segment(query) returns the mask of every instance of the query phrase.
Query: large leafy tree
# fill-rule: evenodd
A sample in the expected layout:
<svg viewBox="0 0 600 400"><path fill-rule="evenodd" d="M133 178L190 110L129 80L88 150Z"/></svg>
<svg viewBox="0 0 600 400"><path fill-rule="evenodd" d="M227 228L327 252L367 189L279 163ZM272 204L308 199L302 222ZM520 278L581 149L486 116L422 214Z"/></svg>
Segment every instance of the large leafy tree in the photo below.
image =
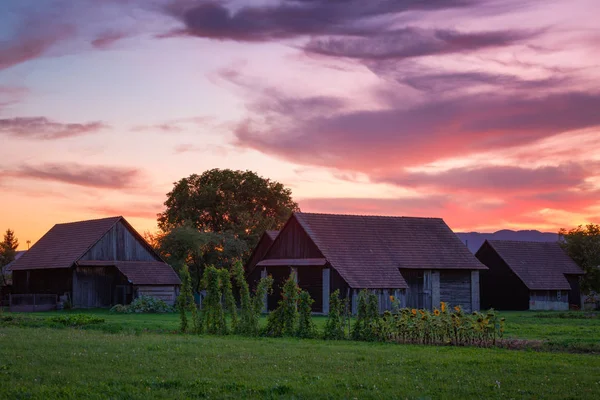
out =
<svg viewBox="0 0 600 400"><path fill-rule="evenodd" d="M262 177L251 171L235 171L228 169L211 169L200 175L194 174L175 183L173 190L167 194L166 209L158 216L158 226L165 233L176 227L189 224L201 232L230 233L247 244L250 249L254 247L264 230L281 228L292 212L298 210L298 205L292 200L292 191L280 183Z"/></svg>
<svg viewBox="0 0 600 400"><path fill-rule="evenodd" d="M280 183L262 177L251 171L242 171L211 169L200 175L194 174L175 183L172 191L168 193L164 211L158 217L158 224L160 231L153 239L155 246L169 262L175 265L183 263L188 264L196 290L204 267L211 264L217 267L230 265L233 260L246 258L254 247L265 230L281 228L293 211L298 211L298 205L293 201L290 190Z"/></svg>
<svg viewBox="0 0 600 400"><path fill-rule="evenodd" d="M588 293L592 291L600 293L600 225L593 224L589 224L585 226L579 226L571 230L561 229L559 233L563 247L579 266L586 272L582 280L581 285L583 293Z"/></svg>
<svg viewBox="0 0 600 400"><path fill-rule="evenodd" d="M14 260L19 243L14 233L15 232L8 228L4 235L3 241L0 244L0 285L6 284L7 276L5 269L5 266Z"/></svg>

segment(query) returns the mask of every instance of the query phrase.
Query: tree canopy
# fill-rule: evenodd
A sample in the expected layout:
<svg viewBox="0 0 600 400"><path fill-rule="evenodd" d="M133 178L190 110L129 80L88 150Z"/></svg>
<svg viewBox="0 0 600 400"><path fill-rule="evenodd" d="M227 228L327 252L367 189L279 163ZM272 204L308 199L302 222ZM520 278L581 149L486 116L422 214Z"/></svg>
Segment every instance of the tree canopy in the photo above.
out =
<svg viewBox="0 0 600 400"><path fill-rule="evenodd" d="M194 174L175 183L172 191L168 193L164 211L158 217L159 234L147 237L167 261L177 269L184 264L188 265L194 287L197 291L204 268L209 265L220 267L228 266L236 260L245 259L256 245L265 230L280 229L294 211L298 211L298 205L293 201L290 190L280 183L258 176L255 172L212 169L200 175Z"/></svg>
<svg viewBox="0 0 600 400"><path fill-rule="evenodd" d="M586 272L582 279L581 286L583 292L588 294L591 290L600 294L600 225L593 224L589 224L585 226L579 226L571 230L561 229L559 233L563 247L574 261Z"/></svg>
<svg viewBox="0 0 600 400"><path fill-rule="evenodd" d="M236 171L228 169L211 169L200 175L194 174L175 183L172 191L167 194L166 209L158 216L158 226L164 233L187 223L202 232L229 233L246 242L250 249L254 247L265 230L281 228L292 212L298 210L298 205L292 199L291 190L280 183L262 177L251 171Z"/></svg>

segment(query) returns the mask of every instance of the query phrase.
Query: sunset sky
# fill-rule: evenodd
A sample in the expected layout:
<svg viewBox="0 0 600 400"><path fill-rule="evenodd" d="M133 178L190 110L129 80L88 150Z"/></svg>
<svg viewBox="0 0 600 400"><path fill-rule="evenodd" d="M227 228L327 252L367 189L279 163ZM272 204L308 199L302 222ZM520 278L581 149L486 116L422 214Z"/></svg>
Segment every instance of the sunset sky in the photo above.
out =
<svg viewBox="0 0 600 400"><path fill-rule="evenodd" d="M123 214L138 231L155 231L157 215L174 180L212 168L250 169L289 186L303 211L442 217L456 231L493 231L505 228L552 231L600 219L600 0L380 0L251 0L241 1L159 0L1 0L0 5L0 230L14 229L24 249L26 240L36 241L55 223Z"/></svg>

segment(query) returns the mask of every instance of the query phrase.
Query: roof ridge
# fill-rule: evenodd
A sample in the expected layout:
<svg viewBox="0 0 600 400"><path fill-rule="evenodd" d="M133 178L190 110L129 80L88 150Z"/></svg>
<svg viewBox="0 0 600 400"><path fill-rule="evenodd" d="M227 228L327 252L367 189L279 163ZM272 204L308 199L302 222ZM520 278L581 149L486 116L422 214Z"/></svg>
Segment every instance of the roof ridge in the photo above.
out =
<svg viewBox="0 0 600 400"><path fill-rule="evenodd" d="M114 216L110 217L107 217L91 219L74 221L68 222L57 223L53 226L61 225L78 224L78 223L91 222L101 221L113 219L117 219L124 218L123 216Z"/></svg>
<svg viewBox="0 0 600 400"><path fill-rule="evenodd" d="M409 216L393 216L389 215L367 214L356 214L334 213L328 213L308 212L304 212L298 211L293 214L313 215L334 216L357 217L380 218L384 218L407 219L418 219L433 220L431 219L443 220L443 217L431 217Z"/></svg>

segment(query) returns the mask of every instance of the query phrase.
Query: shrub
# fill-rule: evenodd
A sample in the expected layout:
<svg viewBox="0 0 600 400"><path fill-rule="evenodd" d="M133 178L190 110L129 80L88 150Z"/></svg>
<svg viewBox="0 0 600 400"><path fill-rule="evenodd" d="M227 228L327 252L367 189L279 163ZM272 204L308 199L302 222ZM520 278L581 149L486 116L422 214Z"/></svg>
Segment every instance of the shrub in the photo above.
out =
<svg viewBox="0 0 600 400"><path fill-rule="evenodd" d="M378 297L373 293L365 290L361 290L358 296L357 317L353 327L352 328L352 338L355 340L368 341L372 341L380 339L379 335L380 325L378 309Z"/></svg>
<svg viewBox="0 0 600 400"><path fill-rule="evenodd" d="M127 306L121 305L123 304L116 304L108 311L111 313L126 313L127 311Z"/></svg>
<svg viewBox="0 0 600 400"><path fill-rule="evenodd" d="M191 277L187 265L183 265L180 272L180 275L182 283L180 293L177 299L177 305L180 315L180 332L186 332L188 325L187 312L192 311L192 320L195 326L195 330L197 330L196 322L197 320L197 310L192 292L191 281Z"/></svg>
<svg viewBox="0 0 600 400"><path fill-rule="evenodd" d="M245 335L257 335L259 332L259 319L264 307L264 298L271 288L273 280L270 276L265 278L261 278L257 286L254 296L252 297L250 293L249 286L245 278L244 269L242 263L238 261L232 266L232 276L239 290L240 298L240 317L239 322L234 329L234 333Z"/></svg>
<svg viewBox="0 0 600 400"><path fill-rule="evenodd" d="M62 324L63 326L79 327L88 325L104 323L105 321L104 319L92 316L81 314L75 314L71 315L65 315L50 317L47 319L49 322Z"/></svg>
<svg viewBox="0 0 600 400"><path fill-rule="evenodd" d="M307 291L301 291L298 300L298 310L299 314L297 336L303 338L314 338L316 335L316 329L313 321L312 320L312 305L314 302L310 295Z"/></svg>
<svg viewBox="0 0 600 400"><path fill-rule="evenodd" d="M346 338L345 329L344 305L340 297L340 293L338 289L330 295L329 306L329 312L324 330L324 339L339 340Z"/></svg>
<svg viewBox="0 0 600 400"><path fill-rule="evenodd" d="M236 332L238 325L237 305L235 299L233 295L233 291L231 281L231 277L230 272L226 269L220 269L219 274L220 282L225 302L225 309L230 317L232 329Z"/></svg>
<svg viewBox="0 0 600 400"><path fill-rule="evenodd" d="M202 284L206 291L206 295L202 303L202 310L200 314L200 318L199 329L211 334L226 334L228 330L222 305L221 300L223 294L221 280L221 275L218 269L213 266L209 266L205 268Z"/></svg>
<svg viewBox="0 0 600 400"><path fill-rule="evenodd" d="M294 272L288 278L282 288L281 294L282 298L278 303L278 308L269 314L266 329L266 334L272 336L294 336L297 331L297 325L299 316L298 309L298 304L300 289L296 282Z"/></svg>
<svg viewBox="0 0 600 400"><path fill-rule="evenodd" d="M174 308L165 303L163 300L155 298L156 297L142 295L133 300L127 307L127 313L169 313L174 311Z"/></svg>

